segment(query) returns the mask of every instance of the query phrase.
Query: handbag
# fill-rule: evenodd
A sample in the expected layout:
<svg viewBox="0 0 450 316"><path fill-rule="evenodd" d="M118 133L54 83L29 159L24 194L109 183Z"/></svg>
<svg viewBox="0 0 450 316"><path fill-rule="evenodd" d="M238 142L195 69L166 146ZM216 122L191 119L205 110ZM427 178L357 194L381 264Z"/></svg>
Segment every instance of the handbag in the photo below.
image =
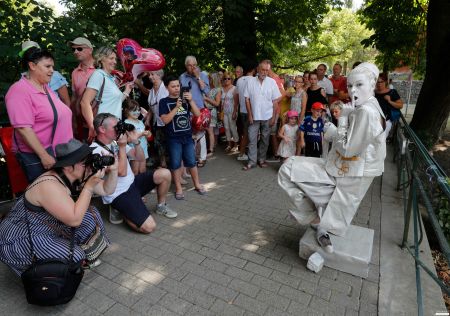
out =
<svg viewBox="0 0 450 316"><path fill-rule="evenodd" d="M29 210L26 210L26 219L32 258L32 265L22 273L21 278L23 283L27 301L28 303L43 306L50 306L62 304L69 302L74 296L83 277L84 271L82 268L82 261L76 262L73 261L73 254L75 234L75 228L71 228L71 234L69 250L69 256L68 260L59 258L43 259L41 260L37 258L31 236L28 217Z"/></svg>
<svg viewBox="0 0 450 316"><path fill-rule="evenodd" d="M16 158L19 163L24 171L28 181L30 183L45 171L41 163L41 160L37 154L29 152L21 152L19 148L14 129L14 133L13 135L17 150L16 154ZM50 104L52 107L54 117L53 121L51 141L51 146L45 149L49 155L55 157L53 146L54 137L57 125L58 118L58 114L55 106L46 87L44 87L46 93Z"/></svg>
<svg viewBox="0 0 450 316"><path fill-rule="evenodd" d="M98 94L96 96L91 102L91 106L93 114L94 119L95 118L98 112L99 106L101 103L102 98L105 84L105 78L103 75L103 81L100 89Z"/></svg>
<svg viewBox="0 0 450 316"><path fill-rule="evenodd" d="M105 236L102 232L96 215L91 206L89 210L93 216L96 223L96 228L94 232L88 239L85 243L79 246L84 250L87 259L89 263L94 262L103 252L108 246L107 240Z"/></svg>

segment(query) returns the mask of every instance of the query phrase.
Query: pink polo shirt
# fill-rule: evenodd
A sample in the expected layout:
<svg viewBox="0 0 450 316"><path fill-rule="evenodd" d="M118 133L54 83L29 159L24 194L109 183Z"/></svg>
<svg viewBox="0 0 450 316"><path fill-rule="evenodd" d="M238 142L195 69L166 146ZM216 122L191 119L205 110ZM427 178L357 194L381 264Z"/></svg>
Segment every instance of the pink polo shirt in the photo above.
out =
<svg viewBox="0 0 450 316"><path fill-rule="evenodd" d="M79 65L73 70L71 77L72 88L73 96L76 97L76 103L75 107L76 113L74 114L78 116L82 114L81 113L80 106L81 98L87 85L87 83L90 77L95 70L95 68L93 65L85 70Z"/></svg>
<svg viewBox="0 0 450 316"><path fill-rule="evenodd" d="M54 118L53 110L46 94L37 90L28 80L23 77L11 86L8 91L5 98L7 111L11 124L14 128L25 127L31 127L44 148L49 148L52 144L51 137ZM53 142L53 147L58 144L65 143L73 138L72 125L72 112L55 94L46 84L47 91L49 92L58 114L58 119ZM23 152L34 152L22 139L19 133L15 133L19 149Z"/></svg>

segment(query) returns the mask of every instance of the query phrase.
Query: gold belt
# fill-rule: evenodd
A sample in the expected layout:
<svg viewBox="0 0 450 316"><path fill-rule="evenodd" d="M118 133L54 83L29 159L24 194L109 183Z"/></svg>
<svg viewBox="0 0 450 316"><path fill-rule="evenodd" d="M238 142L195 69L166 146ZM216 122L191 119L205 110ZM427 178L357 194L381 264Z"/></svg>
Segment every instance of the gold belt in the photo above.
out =
<svg viewBox="0 0 450 316"><path fill-rule="evenodd" d="M342 156L336 149L336 152L340 159L346 161L356 161L360 158L359 157L355 156L350 157L346 157Z"/></svg>

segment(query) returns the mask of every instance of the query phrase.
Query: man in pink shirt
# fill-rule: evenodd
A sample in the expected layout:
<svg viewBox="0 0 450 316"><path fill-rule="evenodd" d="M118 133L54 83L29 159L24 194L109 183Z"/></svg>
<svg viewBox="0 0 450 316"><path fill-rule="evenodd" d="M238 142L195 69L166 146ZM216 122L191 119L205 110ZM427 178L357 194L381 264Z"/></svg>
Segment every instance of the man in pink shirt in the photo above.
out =
<svg viewBox="0 0 450 316"><path fill-rule="evenodd" d="M329 78L332 83L333 87L333 95L330 99L330 104L336 101L340 100L344 102L345 103L349 102L348 96L347 83L347 78L341 74L342 70L342 66L338 63L336 63L333 67L333 75Z"/></svg>
<svg viewBox="0 0 450 316"><path fill-rule="evenodd" d="M74 115L74 133L77 139L82 140L87 139L87 132L84 132L83 126L85 125L82 115L81 116L80 102L88 81L90 77L95 70L93 54L93 46L89 40L83 37L79 37L68 43L73 50L74 56L81 63L73 71L71 76L72 88L71 108Z"/></svg>

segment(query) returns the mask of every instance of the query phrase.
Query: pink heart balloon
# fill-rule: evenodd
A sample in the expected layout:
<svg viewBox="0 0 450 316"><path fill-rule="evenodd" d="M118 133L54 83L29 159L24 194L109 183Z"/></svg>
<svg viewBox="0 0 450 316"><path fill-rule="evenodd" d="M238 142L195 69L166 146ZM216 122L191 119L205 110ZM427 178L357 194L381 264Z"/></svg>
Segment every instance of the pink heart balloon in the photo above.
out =
<svg viewBox="0 0 450 316"><path fill-rule="evenodd" d="M124 38L118 41L116 46L117 50L117 54L123 66L125 72L121 80L121 85L127 82L133 81L137 76L146 71L153 71L161 69L165 66L165 60L163 55L158 50L151 48L142 48L134 39Z"/></svg>

